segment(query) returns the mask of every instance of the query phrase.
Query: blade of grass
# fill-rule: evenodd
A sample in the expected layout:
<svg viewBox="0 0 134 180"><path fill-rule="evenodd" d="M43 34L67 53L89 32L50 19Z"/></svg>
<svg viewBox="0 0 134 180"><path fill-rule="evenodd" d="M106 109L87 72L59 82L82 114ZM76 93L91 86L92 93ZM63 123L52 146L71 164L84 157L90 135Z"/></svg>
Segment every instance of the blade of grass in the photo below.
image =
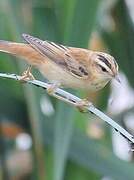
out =
<svg viewBox="0 0 134 180"><path fill-rule="evenodd" d="M125 167L127 166L122 163L122 161L118 162L116 158L114 158L113 154L112 156L108 149L103 146L98 145L91 140L89 142L89 139L85 135L79 136L79 134L76 134L76 138L70 147L72 148L72 145L76 145L76 148L74 151L72 149L70 152L74 159L78 159L78 163L91 167L94 169L97 169L101 174L102 172L105 174L110 174L118 179L129 177L130 179L134 178L133 167L129 166L130 169L124 170L124 172L123 177L121 173L122 169L121 165L122 166ZM113 127L115 128L115 130L119 131L121 135L131 142L134 143L134 137L114 121L96 108L92 105L89 105L89 107L87 107L88 112L91 112L105 121ZM59 96L62 97L64 101L74 105L74 104L78 103L81 99L71 94L60 89L57 89L53 95L55 97L59 98ZM38 87L42 87L44 89L50 87L50 84L44 83L40 81L34 80L30 81L25 81L27 82L34 85ZM9 78L17 80L21 79L19 78L21 77L13 74L6 74L0 73L1 78L2 77ZM47 130L45 131L50 134L52 133L47 131L49 127L47 124ZM110 170L105 168L108 167L106 166L110 167ZM51 123L51 130L53 129ZM80 146L77 146L79 144L80 142ZM120 167L117 169L118 165ZM91 155L90 157L88 156ZM112 162L112 167L111 165ZM112 169L112 174L111 172Z"/></svg>
<svg viewBox="0 0 134 180"><path fill-rule="evenodd" d="M74 130L74 131L69 151L69 155L68 157L70 161L79 165L88 170L88 169L92 170L97 173L96 174L110 177L114 179L123 180L130 179L128 180L133 180L134 178L133 164L122 160L118 158L113 154L109 148L109 147L102 145L102 143L91 139L84 134L75 129ZM44 128L45 126L44 135L46 138L44 143L47 143L50 147L53 146L53 140L54 142L53 135L53 129L55 124L51 121L45 121Z"/></svg>
<svg viewBox="0 0 134 180"><path fill-rule="evenodd" d="M87 47L90 34L92 30L94 22L96 15L99 0L94 1L90 1L90 2L86 0L84 3L82 1L78 0L79 1L73 0L69 1L55 0L55 10L57 17L58 28L61 35L60 37L60 41L67 44L75 46ZM60 106L58 113L57 113L55 133L55 158L54 179L61 180L63 179L63 175L65 171L66 162L68 154L67 155L69 145L70 143L73 130L74 113L71 112L71 108L70 110L65 106L58 105ZM67 117L65 116L67 111L68 113ZM89 17L92 16L92 18ZM80 35L83 34L83 36Z"/></svg>
<svg viewBox="0 0 134 180"><path fill-rule="evenodd" d="M27 101L27 106L29 114L31 128L34 146L35 156L36 156L35 158L37 163L34 163L34 165L38 171L38 179L43 180L45 176L44 159L44 154L43 149L42 138L41 123L38 122L42 119L40 119L39 106L39 101L34 97L36 97L36 93L34 91L32 87L23 87L25 97L26 103ZM16 3L12 1L12 3L7 0L2 2L3 4L3 11L6 12L5 10L9 9L8 10L8 14L5 13L5 17L6 16L7 16L7 20L10 31L11 36L15 38L13 39L16 39L16 41L20 41L20 36L21 32L25 29L25 27L20 18L19 20L15 14L16 10L16 8L15 10L17 4ZM18 66L20 71L23 71L24 69L24 63L19 61L18 62ZM19 8L21 13L21 8L18 3L17 10L18 10ZM10 15L10 19L9 17ZM36 103L38 102L38 104Z"/></svg>
<svg viewBox="0 0 134 180"><path fill-rule="evenodd" d="M70 142L72 138L73 129L74 121L74 110L66 105L62 103L58 103L58 107L57 110L58 111L57 115L55 119L55 123L54 140L54 167L53 180L60 180L64 178L65 168L68 155L69 145L70 147Z"/></svg>

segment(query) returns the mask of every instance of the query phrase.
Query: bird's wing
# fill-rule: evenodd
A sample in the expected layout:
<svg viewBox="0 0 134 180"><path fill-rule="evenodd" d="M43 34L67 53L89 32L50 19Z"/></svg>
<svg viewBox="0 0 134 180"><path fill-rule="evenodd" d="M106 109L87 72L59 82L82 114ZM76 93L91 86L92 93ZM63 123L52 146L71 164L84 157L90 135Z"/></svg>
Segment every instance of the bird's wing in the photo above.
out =
<svg viewBox="0 0 134 180"><path fill-rule="evenodd" d="M80 58L78 54L79 54L78 51L74 53L74 50L71 50L76 48L71 48L48 41L43 41L39 39L34 37L27 34L24 34L22 35L26 42L30 44L30 45L44 56L48 57L48 58L62 68L70 73L74 76L78 78L84 78L84 79L88 78L89 74L87 67L85 63L82 58L82 57ZM86 59L85 56L84 58Z"/></svg>

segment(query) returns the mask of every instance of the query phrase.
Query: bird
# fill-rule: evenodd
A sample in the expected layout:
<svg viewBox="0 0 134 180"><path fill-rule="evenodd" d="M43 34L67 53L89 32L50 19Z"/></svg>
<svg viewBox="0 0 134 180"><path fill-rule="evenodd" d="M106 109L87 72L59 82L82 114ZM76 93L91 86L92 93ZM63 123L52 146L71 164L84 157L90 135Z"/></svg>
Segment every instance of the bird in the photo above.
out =
<svg viewBox="0 0 134 180"><path fill-rule="evenodd" d="M0 51L8 53L21 58L21 59L26 61L29 65L28 69L22 74L21 80L25 80L34 79L34 78L31 72L31 68L34 67L38 69L42 74L51 84L47 90L49 94L53 94L59 87L76 89L78 90L82 89L90 92L94 92L99 90L106 86L107 83L114 79L120 82L118 75L118 65L114 57L107 53L81 48L75 47L71 47L46 40L45 41L33 36L26 34L21 34L26 43L18 43L4 40L0 40ZM78 105L83 106L90 103L85 100Z"/></svg>

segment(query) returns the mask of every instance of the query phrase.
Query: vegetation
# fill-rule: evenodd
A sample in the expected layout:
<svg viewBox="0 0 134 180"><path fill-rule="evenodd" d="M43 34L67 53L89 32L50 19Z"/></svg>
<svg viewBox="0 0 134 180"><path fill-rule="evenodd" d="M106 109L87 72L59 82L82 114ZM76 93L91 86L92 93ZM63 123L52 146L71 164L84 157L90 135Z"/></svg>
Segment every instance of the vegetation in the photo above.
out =
<svg viewBox="0 0 134 180"><path fill-rule="evenodd" d="M111 128L92 115L89 116L82 114L72 107L49 96L41 89L26 84L20 84L11 80L0 79L0 156L1 160L0 173L1 179L10 179L63 180L71 180L75 179L80 180L97 180L105 177L109 177L120 180L134 179L134 174L132 161L133 159L131 156L131 162L127 162L118 158L113 151L112 135ZM13 40L11 41L22 42L21 34L25 32L35 36L71 46L90 48L96 50L108 51L117 59L120 69L126 76L131 86L134 87L134 53L133 49L134 41L134 31L133 22L128 8L124 0L118 0L112 3L96 0L87 0L83 1L79 0L33 0L29 1L7 0L0 0L0 39ZM0 53L0 72L19 73L23 72L26 66L23 61L3 53ZM95 94L85 94L85 92L73 92L80 96L89 95L90 99L103 111L107 110L110 93L110 87L107 87L100 92ZM131 107L114 118L127 129L125 117L127 113L133 113L134 109ZM32 146L24 150L24 143L28 141L32 137ZM18 141L19 137L24 134L27 135L23 141L23 150ZM33 75L39 79L44 80L37 70L33 70Z"/></svg>

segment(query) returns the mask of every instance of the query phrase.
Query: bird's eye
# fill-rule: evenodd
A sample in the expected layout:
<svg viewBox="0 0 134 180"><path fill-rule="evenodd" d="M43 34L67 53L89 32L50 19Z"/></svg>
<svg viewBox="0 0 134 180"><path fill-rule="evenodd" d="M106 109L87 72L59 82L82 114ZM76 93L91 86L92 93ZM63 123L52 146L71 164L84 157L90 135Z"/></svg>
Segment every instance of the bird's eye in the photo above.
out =
<svg viewBox="0 0 134 180"><path fill-rule="evenodd" d="M102 67L101 68L103 72L107 72L106 68Z"/></svg>
<svg viewBox="0 0 134 180"><path fill-rule="evenodd" d="M101 69L103 72L108 72L105 67L101 66L103 65L98 64L98 65Z"/></svg>

